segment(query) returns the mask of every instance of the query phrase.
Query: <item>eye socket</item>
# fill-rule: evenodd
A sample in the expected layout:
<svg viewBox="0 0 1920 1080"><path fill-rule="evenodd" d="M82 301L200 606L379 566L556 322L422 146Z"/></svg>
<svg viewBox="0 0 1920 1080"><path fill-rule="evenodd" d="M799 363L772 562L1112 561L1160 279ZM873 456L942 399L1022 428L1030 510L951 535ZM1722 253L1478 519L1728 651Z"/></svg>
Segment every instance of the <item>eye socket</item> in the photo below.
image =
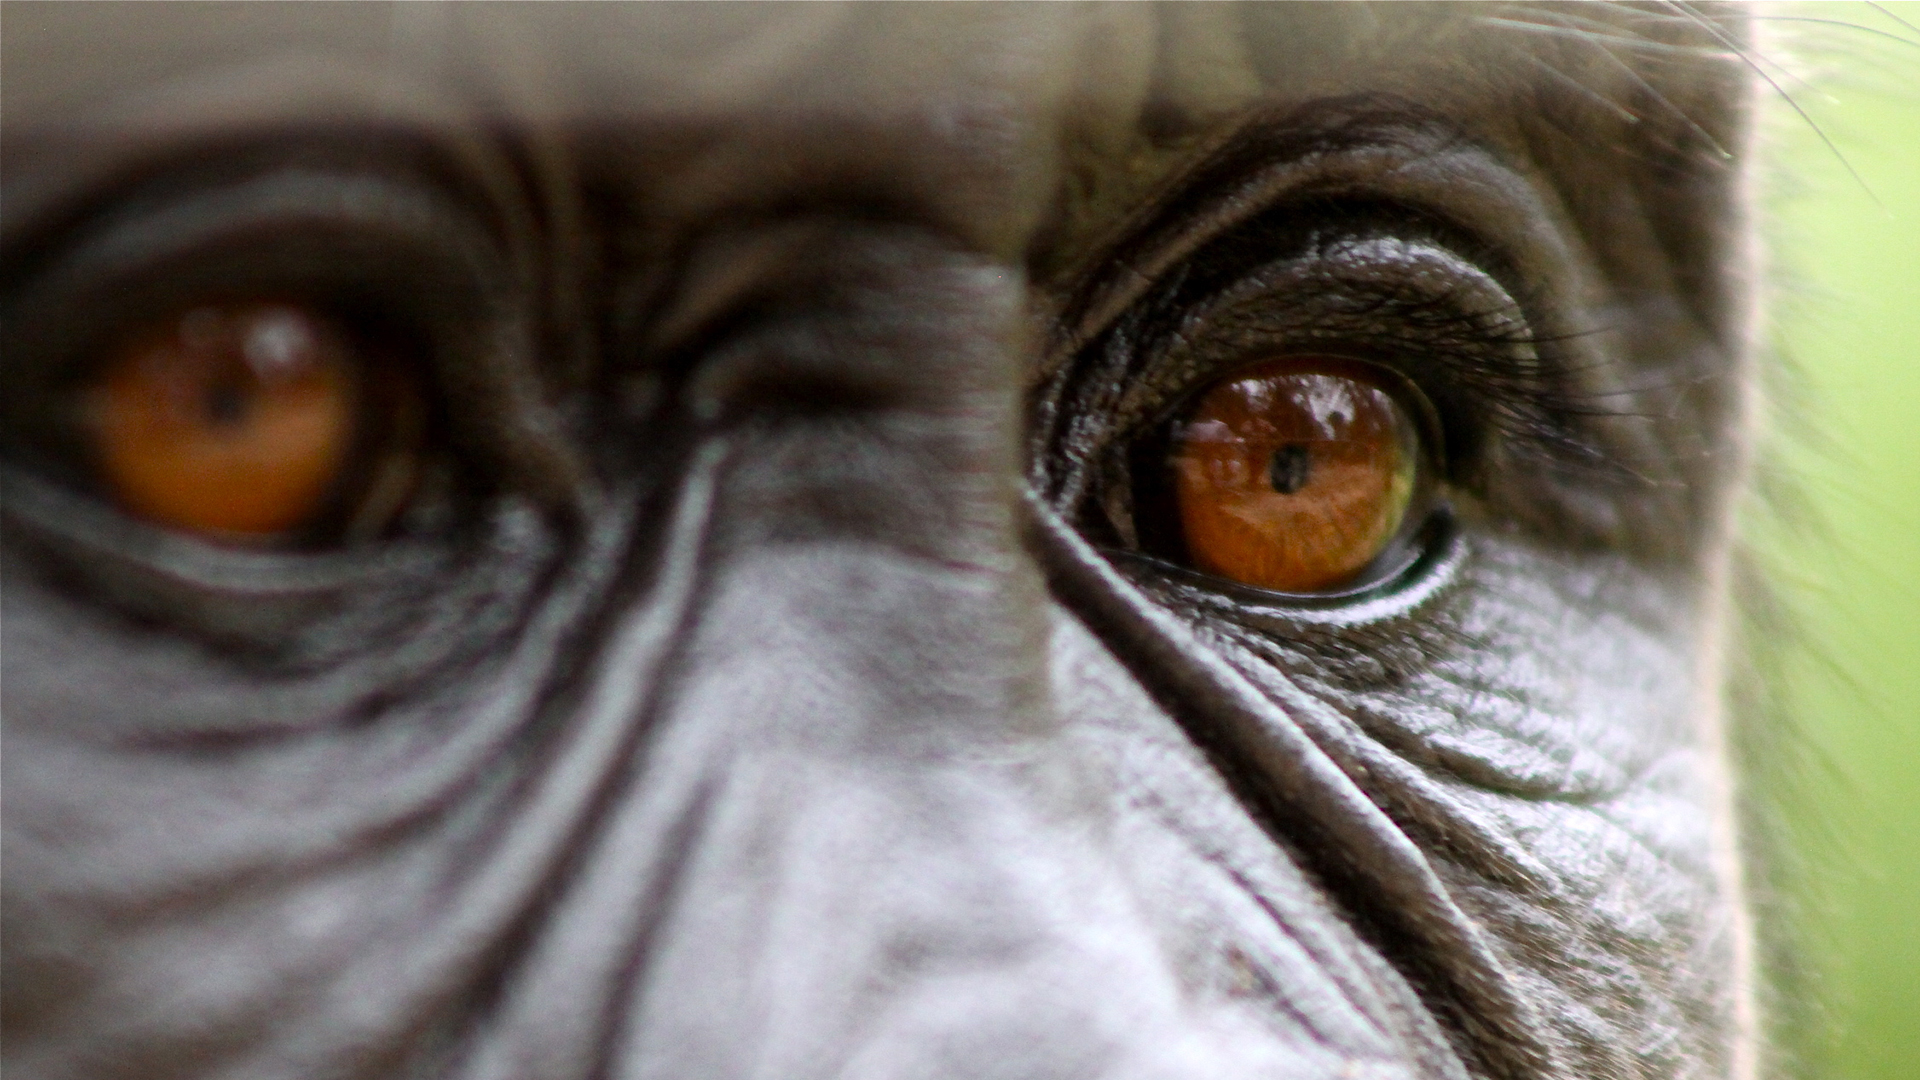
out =
<svg viewBox="0 0 1920 1080"><path fill-rule="evenodd" d="M417 383L394 363L375 363L369 349L335 319L300 302L258 301L193 307L121 338L82 390L82 438L105 492L130 514L224 544L257 544L310 536L331 525L355 537L379 533L404 506L415 488L424 423L423 397Z"/></svg>
<svg viewBox="0 0 1920 1080"><path fill-rule="evenodd" d="M1353 586L1407 549L1409 536L1423 524L1432 471L1419 424L1383 372L1371 365L1335 357L1310 356L1268 359L1242 368L1204 389L1166 434L1166 500L1178 523L1178 545L1193 568L1246 585L1286 593L1323 593Z"/></svg>

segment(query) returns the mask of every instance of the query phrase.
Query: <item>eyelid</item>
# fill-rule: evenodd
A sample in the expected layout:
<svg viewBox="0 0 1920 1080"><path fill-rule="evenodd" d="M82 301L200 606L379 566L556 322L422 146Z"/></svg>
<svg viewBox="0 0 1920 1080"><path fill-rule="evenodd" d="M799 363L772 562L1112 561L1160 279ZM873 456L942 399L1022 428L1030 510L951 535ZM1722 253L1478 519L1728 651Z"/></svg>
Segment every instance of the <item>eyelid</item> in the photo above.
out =
<svg viewBox="0 0 1920 1080"><path fill-rule="evenodd" d="M1266 217L1291 212L1311 216L1330 203L1363 203L1397 207L1412 215L1447 223L1456 233L1475 239L1474 253L1493 256L1506 280L1556 283L1570 278L1574 260L1564 239L1550 222L1557 222L1537 185L1508 165L1497 148L1483 145L1449 118L1433 115L1414 103L1387 95L1370 99L1334 98L1305 102L1280 115L1254 115L1198 168L1170 180L1165 193L1121 240L1102 253L1066 305L1061 331L1052 348L1059 360L1081 351L1200 251ZM1125 273L1105 273L1107 267L1124 267Z"/></svg>
<svg viewBox="0 0 1920 1080"><path fill-rule="evenodd" d="M404 541L379 547L303 552L207 545L183 533L146 527L98 500L0 463L0 486L6 493L4 516L10 527L21 528L42 543L56 546L66 556L80 555L145 579L147 591L162 590L181 598L219 597L249 604L310 603L312 598L363 586L370 575L398 579L427 576L450 563L448 550L431 543Z"/></svg>
<svg viewBox="0 0 1920 1080"><path fill-rule="evenodd" d="M1531 373L1542 364L1520 305L1488 272L1444 246L1378 233L1329 240L1309 254L1265 267L1200 303L1180 309L1176 325L1163 342L1141 341L1148 356L1136 361L1135 376L1113 406L1123 425L1137 429L1159 422L1193 391L1253 354L1300 351L1344 355L1390 372L1418 397L1446 411L1449 383L1460 381L1460 367L1510 366L1514 374Z"/></svg>
<svg viewBox="0 0 1920 1080"><path fill-rule="evenodd" d="M232 183L174 193L134 193L54 237L30 245L50 253L43 259L9 257L8 292L41 295L85 291L95 282L123 282L162 267L189 262L202 255L272 237L282 243L289 234L305 235L317 243L382 249L383 259L353 268L362 279L387 273L395 255L406 252L482 279L494 275L488 264L498 261L484 235L453 205L415 184L374 174L298 168L281 170ZM280 255L265 258L257 248L248 253L279 277L329 276L309 262Z"/></svg>
<svg viewBox="0 0 1920 1080"><path fill-rule="evenodd" d="M1260 611L1296 617L1307 612L1339 613L1372 599L1396 593L1409 586L1422 593L1431 592L1433 572L1438 568L1451 569L1463 555L1458 526L1447 505L1435 506L1404 539L1404 545L1387 554L1395 555L1379 574L1371 574L1353 584L1323 592L1291 593L1258 587L1207 573L1148 553L1121 549L1103 549L1106 556L1123 565L1137 568L1161 590L1180 593L1187 601L1225 609L1238 616ZM1418 601L1418 597L1400 596L1395 606L1404 607ZM1367 621L1362 617L1342 621Z"/></svg>
<svg viewBox="0 0 1920 1080"><path fill-rule="evenodd" d="M1304 623L1330 627L1361 625L1410 611L1455 586L1470 549L1447 506L1437 508L1402 561L1392 571L1343 589L1317 594L1292 594L1271 591L1216 577L1140 552L1105 549L1101 553L1139 585L1191 611L1206 612L1230 624L1268 628L1284 633Z"/></svg>

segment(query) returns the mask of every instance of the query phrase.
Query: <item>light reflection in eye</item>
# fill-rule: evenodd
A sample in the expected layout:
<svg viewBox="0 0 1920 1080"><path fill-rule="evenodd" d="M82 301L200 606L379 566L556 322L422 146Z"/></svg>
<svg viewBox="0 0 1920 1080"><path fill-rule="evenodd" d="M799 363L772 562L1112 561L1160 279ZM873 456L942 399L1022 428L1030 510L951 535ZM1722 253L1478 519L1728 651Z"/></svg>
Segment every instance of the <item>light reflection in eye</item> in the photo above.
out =
<svg viewBox="0 0 1920 1080"><path fill-rule="evenodd" d="M393 370L373 367L347 334L328 317L298 303L253 302L194 307L142 333L129 336L108 357L83 392L84 433L102 484L119 506L136 516L224 543L254 543L301 531L343 505L350 481L369 473L382 521L390 517L411 490L422 411L416 387ZM369 444L397 436L404 445L386 446L372 468L361 468Z"/></svg>
<svg viewBox="0 0 1920 1080"><path fill-rule="evenodd" d="M1308 357L1268 361L1245 368L1205 391L1175 434L1171 448L1172 488L1188 557L1197 569L1261 588L1300 593L1334 590L1352 582L1399 536L1413 500L1421 457L1418 431L1405 407L1360 365L1336 359Z"/></svg>

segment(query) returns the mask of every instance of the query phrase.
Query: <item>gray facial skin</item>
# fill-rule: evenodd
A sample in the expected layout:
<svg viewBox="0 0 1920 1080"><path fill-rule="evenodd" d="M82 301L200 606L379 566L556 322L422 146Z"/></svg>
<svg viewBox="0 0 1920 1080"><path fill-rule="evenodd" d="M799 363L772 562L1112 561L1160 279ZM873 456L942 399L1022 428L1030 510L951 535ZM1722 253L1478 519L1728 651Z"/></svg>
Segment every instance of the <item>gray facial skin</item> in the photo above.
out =
<svg viewBox="0 0 1920 1080"><path fill-rule="evenodd" d="M137 1077L887 1077L1694 1078L1752 1075L1748 943L1717 707L1726 507L1743 468L1749 317L1744 186L1749 104L1738 14L1714 9L1494 6L7 6L4 12L4 1070L9 1079ZM391 537L301 550L226 549L121 516L76 463L59 421L101 333L236 290L351 298L414 333L463 493ZM1406 567L1354 595L1312 600L1239 587L1150 558L1125 461L1185 395L1243 362L1304 350L1366 356L1433 402L1443 506Z"/></svg>

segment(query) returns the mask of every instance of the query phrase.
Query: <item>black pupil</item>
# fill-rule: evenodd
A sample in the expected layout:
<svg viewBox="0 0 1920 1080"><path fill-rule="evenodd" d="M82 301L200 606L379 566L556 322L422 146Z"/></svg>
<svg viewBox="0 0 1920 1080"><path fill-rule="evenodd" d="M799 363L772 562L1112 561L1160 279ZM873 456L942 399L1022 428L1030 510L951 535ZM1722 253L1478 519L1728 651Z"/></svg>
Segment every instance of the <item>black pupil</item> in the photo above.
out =
<svg viewBox="0 0 1920 1080"><path fill-rule="evenodd" d="M245 416L248 403L244 389L231 383L220 383L209 389L205 402L208 419L216 425L229 426L241 422Z"/></svg>
<svg viewBox="0 0 1920 1080"><path fill-rule="evenodd" d="M1310 452L1306 444L1292 443L1281 447L1274 452L1269 462L1268 479L1275 491L1284 494L1294 494L1308 483L1311 469Z"/></svg>

